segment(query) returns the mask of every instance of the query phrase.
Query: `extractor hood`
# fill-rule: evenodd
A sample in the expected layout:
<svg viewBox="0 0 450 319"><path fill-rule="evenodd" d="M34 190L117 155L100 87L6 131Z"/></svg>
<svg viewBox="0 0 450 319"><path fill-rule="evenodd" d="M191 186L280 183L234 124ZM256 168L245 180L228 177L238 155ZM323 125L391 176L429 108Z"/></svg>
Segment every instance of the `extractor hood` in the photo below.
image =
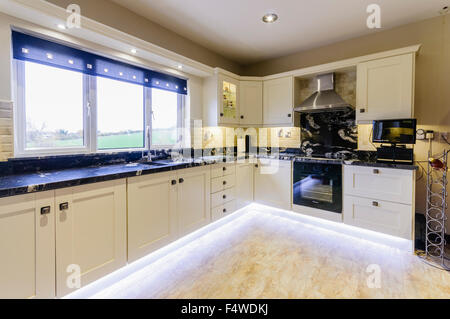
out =
<svg viewBox="0 0 450 319"><path fill-rule="evenodd" d="M323 74L316 77L315 80L317 83L317 91L298 106L294 110L298 112L308 113L317 112L333 111L346 110L353 107L343 99L334 89L334 80L335 78L334 73L329 73L327 74Z"/></svg>

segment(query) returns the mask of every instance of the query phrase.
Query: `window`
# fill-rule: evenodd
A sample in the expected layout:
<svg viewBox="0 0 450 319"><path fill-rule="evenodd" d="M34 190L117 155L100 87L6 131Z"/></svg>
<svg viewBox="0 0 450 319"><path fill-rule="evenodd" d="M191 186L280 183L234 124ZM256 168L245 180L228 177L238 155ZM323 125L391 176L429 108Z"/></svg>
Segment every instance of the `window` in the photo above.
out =
<svg viewBox="0 0 450 319"><path fill-rule="evenodd" d="M151 146L157 148L172 148L181 146L180 132L184 121L184 100L187 93L187 81L179 78L118 61L12 30L13 53L16 79L15 106L15 150L16 156L27 156L88 153L127 150L143 150Z"/></svg>
<svg viewBox="0 0 450 319"><path fill-rule="evenodd" d="M144 131L144 87L142 86L105 78L97 77L97 120L98 126L97 130L98 146L98 150L115 149L145 148Z"/></svg>
<svg viewBox="0 0 450 319"><path fill-rule="evenodd" d="M30 62L24 62L21 69L24 79L23 83L24 91L21 97L26 107L22 115L23 120L21 124L23 131L22 148L26 150L45 151L51 149L70 149L74 151L84 149L86 145L84 126L83 101L83 74L81 73Z"/></svg>
<svg viewBox="0 0 450 319"><path fill-rule="evenodd" d="M180 120L180 111L181 107L178 94L173 92L166 91L158 89L152 89L152 95L152 145L157 146L168 146L177 144L178 140L178 128L180 128L182 124Z"/></svg>

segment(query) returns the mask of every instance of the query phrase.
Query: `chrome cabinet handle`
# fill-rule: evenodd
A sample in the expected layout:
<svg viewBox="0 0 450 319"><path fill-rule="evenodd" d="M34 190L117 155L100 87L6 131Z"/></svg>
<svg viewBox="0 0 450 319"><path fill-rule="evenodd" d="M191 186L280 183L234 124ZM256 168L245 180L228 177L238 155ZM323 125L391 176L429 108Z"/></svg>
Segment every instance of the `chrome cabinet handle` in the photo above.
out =
<svg viewBox="0 0 450 319"><path fill-rule="evenodd" d="M69 208L69 203L67 202L63 203L62 202L59 206L59 210L62 211L68 210Z"/></svg>
<svg viewBox="0 0 450 319"><path fill-rule="evenodd" d="M47 215L51 213L51 207L49 206L45 206L47 207L42 207L40 213L41 211L41 215Z"/></svg>

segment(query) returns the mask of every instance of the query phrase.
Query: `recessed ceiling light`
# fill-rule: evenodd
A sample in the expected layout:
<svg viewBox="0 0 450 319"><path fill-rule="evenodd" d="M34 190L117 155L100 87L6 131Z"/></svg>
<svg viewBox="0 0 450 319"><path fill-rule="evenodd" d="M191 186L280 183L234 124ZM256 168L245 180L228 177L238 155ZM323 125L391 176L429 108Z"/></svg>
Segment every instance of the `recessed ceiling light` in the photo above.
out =
<svg viewBox="0 0 450 319"><path fill-rule="evenodd" d="M65 30L66 28L64 24L58 24L57 27L62 30Z"/></svg>
<svg viewBox="0 0 450 319"><path fill-rule="evenodd" d="M132 50L131 48L131 53L136 54L137 53L137 49L133 48Z"/></svg>
<svg viewBox="0 0 450 319"><path fill-rule="evenodd" d="M272 23L278 20L278 15L274 13L271 13L264 15L262 19L264 21L262 22L268 23Z"/></svg>
<svg viewBox="0 0 450 319"><path fill-rule="evenodd" d="M183 67L180 63L177 67L180 71Z"/></svg>

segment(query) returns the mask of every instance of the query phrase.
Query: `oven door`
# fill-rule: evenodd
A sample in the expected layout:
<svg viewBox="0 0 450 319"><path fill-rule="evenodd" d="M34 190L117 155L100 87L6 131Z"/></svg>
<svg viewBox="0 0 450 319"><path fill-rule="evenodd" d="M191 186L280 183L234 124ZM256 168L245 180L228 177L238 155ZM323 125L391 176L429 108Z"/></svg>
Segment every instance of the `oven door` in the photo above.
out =
<svg viewBox="0 0 450 319"><path fill-rule="evenodd" d="M293 203L296 205L306 206L337 213L342 213L342 166L334 164L327 164L305 163L295 162L293 176Z"/></svg>

